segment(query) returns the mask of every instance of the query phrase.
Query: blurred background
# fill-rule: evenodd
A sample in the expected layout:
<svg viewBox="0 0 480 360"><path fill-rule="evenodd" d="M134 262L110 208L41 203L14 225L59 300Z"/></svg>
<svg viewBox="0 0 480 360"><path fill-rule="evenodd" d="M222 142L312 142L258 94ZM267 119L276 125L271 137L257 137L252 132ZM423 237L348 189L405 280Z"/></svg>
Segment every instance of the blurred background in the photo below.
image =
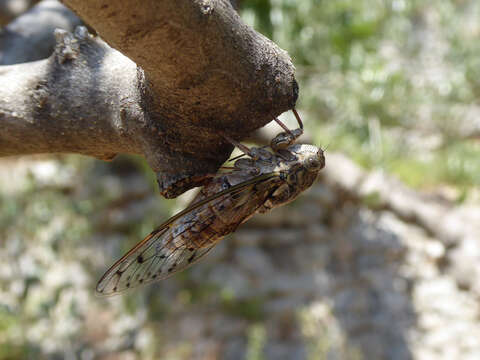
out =
<svg viewBox="0 0 480 360"><path fill-rule="evenodd" d="M164 281L114 298L95 298L95 282L112 263L159 224L188 203L189 195L168 202L159 196L154 176L141 158L121 155L109 163L75 155L43 155L0 159L0 359L244 359L251 360L274 359L480 359L480 2L476 0L245 0L236 2L244 21L288 51L296 67L301 92L297 108L306 124L305 140L327 148L327 165L315 185L295 202L265 215L258 215L226 239L196 266ZM53 0L42 1L36 5L26 0L0 0L0 64L13 63L6 51L13 38L24 38L31 21L72 29L81 22ZM38 50L24 61L48 57L54 43L53 36L45 50ZM280 130L273 124L258 135L266 140ZM282 118L293 127L291 114Z"/></svg>

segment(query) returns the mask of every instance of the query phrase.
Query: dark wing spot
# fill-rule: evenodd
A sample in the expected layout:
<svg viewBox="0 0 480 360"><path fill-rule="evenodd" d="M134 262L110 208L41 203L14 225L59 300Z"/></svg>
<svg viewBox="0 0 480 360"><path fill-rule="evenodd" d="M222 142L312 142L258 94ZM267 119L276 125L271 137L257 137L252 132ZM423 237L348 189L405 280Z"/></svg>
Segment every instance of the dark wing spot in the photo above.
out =
<svg viewBox="0 0 480 360"><path fill-rule="evenodd" d="M167 256L163 254L159 256L161 259L167 258L165 257Z"/></svg>
<svg viewBox="0 0 480 360"><path fill-rule="evenodd" d="M137 258L137 262L139 263L143 263L144 259L142 255L139 255Z"/></svg>
<svg viewBox="0 0 480 360"><path fill-rule="evenodd" d="M116 286L112 289L115 293L117 290L117 286Z"/></svg>
<svg viewBox="0 0 480 360"><path fill-rule="evenodd" d="M196 255L196 253L193 254L189 257L187 261L189 262L187 263L190 263L195 259Z"/></svg>
<svg viewBox="0 0 480 360"><path fill-rule="evenodd" d="M144 280L143 278L141 279L139 279L139 283L142 284Z"/></svg>
<svg viewBox="0 0 480 360"><path fill-rule="evenodd" d="M126 287L129 288L131 284L128 282L127 284L126 282Z"/></svg>
<svg viewBox="0 0 480 360"><path fill-rule="evenodd" d="M153 280L154 279L157 277L157 274L154 274L151 276Z"/></svg>
<svg viewBox="0 0 480 360"><path fill-rule="evenodd" d="M187 250L189 250L191 252L195 250L195 248L191 247Z"/></svg>

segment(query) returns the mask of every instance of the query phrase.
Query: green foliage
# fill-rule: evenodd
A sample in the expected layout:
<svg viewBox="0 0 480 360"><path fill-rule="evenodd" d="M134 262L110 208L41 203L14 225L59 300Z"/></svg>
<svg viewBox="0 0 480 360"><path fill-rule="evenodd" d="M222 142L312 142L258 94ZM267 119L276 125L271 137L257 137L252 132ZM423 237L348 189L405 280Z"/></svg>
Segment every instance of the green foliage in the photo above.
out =
<svg viewBox="0 0 480 360"><path fill-rule="evenodd" d="M264 319L265 315L263 306L265 299L261 297L252 297L244 299L238 299L224 292L222 298L222 307L223 311L232 315L246 319L250 321L259 321Z"/></svg>
<svg viewBox="0 0 480 360"><path fill-rule="evenodd" d="M432 1L310 0L300 2L288 0L246 1L246 20L289 52L296 67L301 90L298 108L304 112L308 131L316 133L315 139L330 145L328 149L346 152L366 167L380 167L396 175L409 184L422 187L445 183L464 188L474 187L480 184L476 169L478 149L465 139L478 131L478 99L480 94L479 27L480 2L472 0L458 2L439 0ZM437 138L432 145L428 138Z"/></svg>
<svg viewBox="0 0 480 360"><path fill-rule="evenodd" d="M246 360L264 360L263 352L266 341L267 336L266 335L266 330L264 324L254 324L248 329L247 340L247 347Z"/></svg>
<svg viewBox="0 0 480 360"><path fill-rule="evenodd" d="M480 143L472 135L479 127L480 55L480 2L476 0L385 0L244 0L243 18L290 53L297 70L301 91L298 107L315 142L331 151L339 150L348 154L364 167L379 168L396 175L413 187L435 187L442 182L459 188L457 202L466 201L472 188L480 186ZM166 282L114 299L93 299L94 281L108 266L169 216L175 203L155 198L152 206L147 202L157 190L155 177L144 161L132 156L121 157L108 164L76 156L63 156L23 165L29 175L18 176L19 184L9 184L0 178L0 360L28 358L91 358L91 348L108 353L108 349L126 349L125 356L158 352L158 356L148 355L143 358L192 358L192 344L183 338L168 350L166 342L182 334L170 334L172 319L181 312L193 313L200 307L243 320L250 325L243 334L247 339L247 359L262 359L267 338L267 295L238 298L233 290L209 283L207 277L187 271L177 274L174 282ZM333 350L347 359L360 359L358 350L349 348L334 329L334 316L327 311L323 322L306 312L300 320L309 359L323 358ZM150 177L145 191L134 188L139 182L129 182L128 176ZM362 200L371 207L382 206L379 194L371 193ZM140 215L129 207L142 201ZM107 329L97 330L107 323Z"/></svg>
<svg viewBox="0 0 480 360"><path fill-rule="evenodd" d="M273 34L273 25L271 21L270 15L272 8L269 0L247 0L242 2L242 12L243 18L249 21L253 22L252 25L266 36L271 38Z"/></svg>

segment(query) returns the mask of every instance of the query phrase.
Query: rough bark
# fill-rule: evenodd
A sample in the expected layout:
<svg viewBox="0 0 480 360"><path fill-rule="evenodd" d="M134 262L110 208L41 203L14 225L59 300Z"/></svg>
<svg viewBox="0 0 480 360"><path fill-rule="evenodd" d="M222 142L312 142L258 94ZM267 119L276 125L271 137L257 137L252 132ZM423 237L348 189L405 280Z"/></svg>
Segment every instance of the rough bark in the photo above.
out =
<svg viewBox="0 0 480 360"><path fill-rule="evenodd" d="M56 28L64 29L70 31L74 31L75 27L81 24L81 20L67 8L55 0L44 0L10 23L4 28L0 30L0 65L8 65L48 58L53 51L55 40L53 33Z"/></svg>
<svg viewBox="0 0 480 360"><path fill-rule="evenodd" d="M54 55L47 60L0 67L0 81L3 85L0 89L0 121L2 128L0 135L0 156L37 153L66 152L79 153L103 159L110 159L117 153L142 153L137 129L142 127L136 123L142 119L143 110L137 108L139 103L138 78L141 74L133 62L98 39L90 36L85 28L79 27L74 35L62 30L56 30L57 45Z"/></svg>
<svg viewBox="0 0 480 360"><path fill-rule="evenodd" d="M287 54L270 41L244 24L228 1L137 1L129 0L119 2L84 0L65 0L66 4L73 9L110 44L134 61L130 61L98 40L88 37L84 31L78 31L76 38L58 32L59 44L52 58L34 64L0 68L0 83L13 83L0 91L0 124L5 130L0 135L0 155L39 152L76 152L107 159L120 152L144 154L152 169L157 172L162 195L173 197L190 188L201 184L207 174L214 173L230 154L233 147L222 138L220 131L240 140L270 121L274 116L294 106L298 91L293 72L294 68ZM20 92L20 98L11 96Z"/></svg>

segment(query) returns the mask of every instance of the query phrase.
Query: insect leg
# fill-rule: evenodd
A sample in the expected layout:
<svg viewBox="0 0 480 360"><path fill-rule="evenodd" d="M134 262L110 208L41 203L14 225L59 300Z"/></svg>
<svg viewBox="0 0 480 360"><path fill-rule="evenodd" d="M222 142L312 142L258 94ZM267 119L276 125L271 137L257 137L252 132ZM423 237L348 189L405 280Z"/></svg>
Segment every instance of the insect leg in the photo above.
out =
<svg viewBox="0 0 480 360"><path fill-rule="evenodd" d="M303 124L296 110L293 108L292 110L296 118L299 125L299 128L292 130L288 129L288 127L276 117L273 119L286 131L281 133L280 133L272 139L270 145L273 150L277 152L279 150L286 148L295 142L295 140L303 134Z"/></svg>
<svg viewBox="0 0 480 360"><path fill-rule="evenodd" d="M293 134L291 130L281 121L276 117L273 117L274 121L285 130L285 132L293 136Z"/></svg>
<svg viewBox="0 0 480 360"><path fill-rule="evenodd" d="M293 112L296 118L299 125L299 128L303 130L303 123L300 117L295 108L292 108L292 112Z"/></svg>
<svg viewBox="0 0 480 360"><path fill-rule="evenodd" d="M250 157L255 160L259 160L259 154L256 148L251 149L245 145L238 142L227 135L223 133L220 134L229 142L240 150L246 155Z"/></svg>

